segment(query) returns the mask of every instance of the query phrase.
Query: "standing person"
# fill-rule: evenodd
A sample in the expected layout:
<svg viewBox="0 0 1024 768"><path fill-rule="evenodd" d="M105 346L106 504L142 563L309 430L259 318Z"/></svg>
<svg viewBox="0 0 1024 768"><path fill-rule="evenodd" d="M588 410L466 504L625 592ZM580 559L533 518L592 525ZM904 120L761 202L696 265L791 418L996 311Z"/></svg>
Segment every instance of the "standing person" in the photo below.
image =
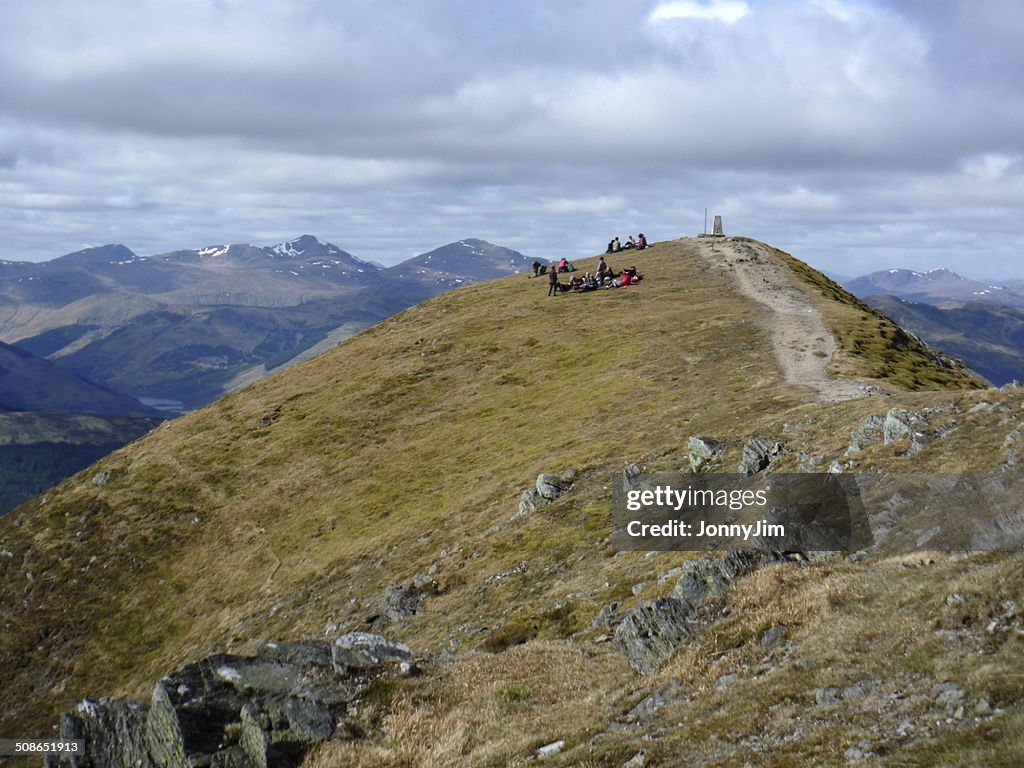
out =
<svg viewBox="0 0 1024 768"><path fill-rule="evenodd" d="M536 277L540 275L540 269L542 265L539 261L535 260L532 262L533 276Z"/></svg>
<svg viewBox="0 0 1024 768"><path fill-rule="evenodd" d="M549 275L549 291L548 296L556 295L559 291L558 280L558 273L556 265L552 263Z"/></svg>
<svg viewBox="0 0 1024 768"><path fill-rule="evenodd" d="M607 265L603 256L601 256L599 262L596 275L598 282L602 282L607 273L610 271Z"/></svg>

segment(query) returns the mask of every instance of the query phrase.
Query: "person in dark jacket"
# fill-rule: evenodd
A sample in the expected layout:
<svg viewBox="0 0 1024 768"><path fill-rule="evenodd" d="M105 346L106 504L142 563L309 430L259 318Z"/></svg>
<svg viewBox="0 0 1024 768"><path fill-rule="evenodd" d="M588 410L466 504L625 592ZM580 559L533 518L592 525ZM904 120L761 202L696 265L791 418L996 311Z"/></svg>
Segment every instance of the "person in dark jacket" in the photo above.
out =
<svg viewBox="0 0 1024 768"><path fill-rule="evenodd" d="M556 295L559 291L558 276L557 266L553 263L549 272L549 291L548 296Z"/></svg>

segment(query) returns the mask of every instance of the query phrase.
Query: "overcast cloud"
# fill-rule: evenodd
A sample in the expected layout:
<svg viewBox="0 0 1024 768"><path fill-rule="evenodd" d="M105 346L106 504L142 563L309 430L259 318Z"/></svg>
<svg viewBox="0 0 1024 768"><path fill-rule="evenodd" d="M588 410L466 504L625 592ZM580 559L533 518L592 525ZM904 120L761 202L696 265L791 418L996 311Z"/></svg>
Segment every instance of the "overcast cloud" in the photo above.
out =
<svg viewBox="0 0 1024 768"><path fill-rule="evenodd" d="M702 231L704 209L724 215L727 232L757 236L823 268L851 275L889 266L948 266L974 277L1023 277L1024 93L1018 82L1024 67L1024 4L1016 0L621 0L484 2L480 0L326 1L157 0L26 3L0 0L0 258L42 260L95 243L120 242L143 254L229 242L272 243L310 232L366 259L391 263L455 239L476 236L541 257L592 255L613 236L643 231L654 241Z"/></svg>

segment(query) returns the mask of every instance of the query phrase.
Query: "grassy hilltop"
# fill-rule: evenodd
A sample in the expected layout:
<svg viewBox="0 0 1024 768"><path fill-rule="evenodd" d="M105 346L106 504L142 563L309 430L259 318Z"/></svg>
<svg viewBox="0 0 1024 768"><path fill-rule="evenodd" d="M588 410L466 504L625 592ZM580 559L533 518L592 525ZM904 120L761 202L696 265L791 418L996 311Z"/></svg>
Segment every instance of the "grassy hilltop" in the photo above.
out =
<svg viewBox="0 0 1024 768"><path fill-rule="evenodd" d="M940 727L878 754L879 765L1018 765L1024 758L1020 637L985 628L1008 600L1024 607L1024 559L989 555L824 563L774 566L742 582L730 597L729 615L647 678L637 677L591 623L603 605L620 600L625 607L671 589L664 575L690 556L610 551L610 482L628 461L654 469L683 467L691 434L725 440L729 470L749 436L779 437L790 449L777 468L814 460L821 469L844 452L851 433L866 417L896 407L946 406L958 415L959 430L912 455L902 443L869 448L860 466L956 471L997 465L1004 455L1004 437L1020 422L1021 392L986 390L962 367L945 367L892 323L798 260L775 251L838 337L834 369L895 393L821 405L803 388L783 384L761 322L763 312L697 254L697 241L683 240L609 258L614 267L634 261L647 278L636 288L547 298L547 282L517 275L452 291L382 322L315 359L163 426L0 521L0 734L48 734L58 715L86 695L148 696L154 681L171 669L213 651L251 652L259 642L370 627L386 587L428 571L442 586L417 615L380 631L440 660L424 677L388 685L366 706L367 740L329 745L311 759L312 766L503 765L527 760L541 744L565 738L568 750L548 764L618 766L643 748L649 765L677 765L689 754L711 765L839 763L882 723L891 741L902 720L926 721L934 685L957 681L971 707L981 698L1003 713L965 727ZM541 472L577 471L572 494L514 521L519 495ZM681 693L640 730L612 727L636 702L671 682ZM760 647L761 632L779 623L788 626L793 658ZM865 698L822 702L813 692L866 681L876 684Z"/></svg>

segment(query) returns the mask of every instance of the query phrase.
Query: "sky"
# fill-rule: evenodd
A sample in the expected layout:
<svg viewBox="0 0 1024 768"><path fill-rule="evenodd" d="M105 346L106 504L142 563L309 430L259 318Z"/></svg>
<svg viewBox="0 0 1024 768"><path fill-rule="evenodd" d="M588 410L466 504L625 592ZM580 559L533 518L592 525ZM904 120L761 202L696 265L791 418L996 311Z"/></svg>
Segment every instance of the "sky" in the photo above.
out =
<svg viewBox="0 0 1024 768"><path fill-rule="evenodd" d="M0 259L39 261L92 245L120 242L142 255L224 243L277 243L308 232L363 258L390 264L455 240L476 236L544 259L600 253L611 237L644 232L652 242L701 233L705 213L723 215L726 232L762 239L832 273L855 275L883 268L948 267L971 277L1024 278L1024 88L1024 4L1018 0L405 0L151 0L29 3L0 0Z"/></svg>

